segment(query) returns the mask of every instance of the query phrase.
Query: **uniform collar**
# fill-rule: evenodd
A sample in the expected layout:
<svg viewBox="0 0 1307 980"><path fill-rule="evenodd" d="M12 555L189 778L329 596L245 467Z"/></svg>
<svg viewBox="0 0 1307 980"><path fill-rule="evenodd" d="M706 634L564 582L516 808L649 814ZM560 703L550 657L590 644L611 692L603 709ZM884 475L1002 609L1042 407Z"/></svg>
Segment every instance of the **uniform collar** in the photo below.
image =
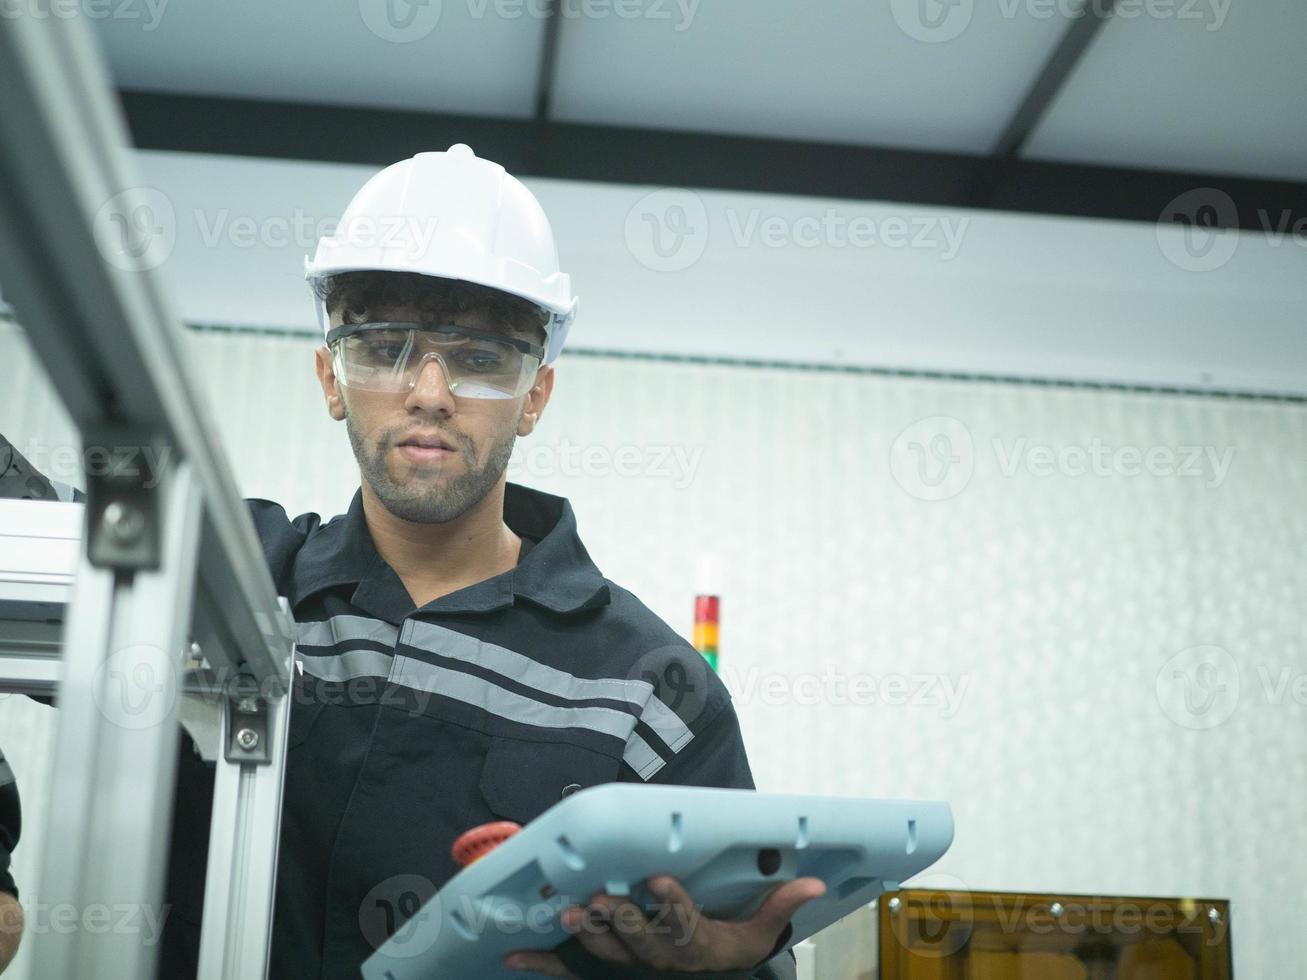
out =
<svg viewBox="0 0 1307 980"><path fill-rule="evenodd" d="M568 499L506 481L504 497L504 521L512 530L537 542L515 568L442 597L420 608L433 613L487 612L511 606L518 595L558 614L605 606L611 598L606 581L589 556L578 535L573 512ZM347 513L336 517L310 536L298 553L289 595L293 608L313 593L335 586L356 584L351 604L374 616L397 624L416 609L397 573L378 555L366 524L360 487L355 493Z"/></svg>

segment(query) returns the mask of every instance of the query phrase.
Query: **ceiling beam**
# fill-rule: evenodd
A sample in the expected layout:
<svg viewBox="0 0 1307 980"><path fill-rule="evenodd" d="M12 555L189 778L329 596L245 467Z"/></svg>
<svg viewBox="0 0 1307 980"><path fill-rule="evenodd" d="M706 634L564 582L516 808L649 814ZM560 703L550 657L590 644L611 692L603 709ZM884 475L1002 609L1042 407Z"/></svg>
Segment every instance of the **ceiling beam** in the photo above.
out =
<svg viewBox="0 0 1307 980"><path fill-rule="evenodd" d="M995 158L1013 158L1020 154L1034 129L1057 97L1075 68L1110 16L1116 0L1087 0L1082 13L1072 19L1056 49L1049 56L991 153Z"/></svg>
<svg viewBox="0 0 1307 980"><path fill-rule="evenodd" d="M464 142L519 176L899 202L913 205L967 207L978 176L993 162L990 157L840 144L597 125L199 96L125 91L120 94L135 146L146 149L385 166L419 152ZM1307 183L1018 160L1011 161L990 196L978 206L988 209L1149 222L1170 221L1168 206L1180 195L1201 187L1229 195L1235 209L1215 208L1215 224L1262 232L1307 221Z"/></svg>
<svg viewBox="0 0 1307 980"><path fill-rule="evenodd" d="M559 13L560 0L546 0L544 27L542 34L540 65L537 80L533 122L534 126L526 161L520 172L525 173L535 172L545 165L550 152L551 132L549 122L552 115L554 86L556 78L560 35L564 18Z"/></svg>
<svg viewBox="0 0 1307 980"><path fill-rule="evenodd" d="M1110 16L1116 0L1085 0L1078 16L1072 18L1056 48L1052 51L991 151L989 165L981 168L968 196L968 203L974 207L983 207L1000 183L1010 176L1011 165L1020 155L1035 128L1043 118L1079 62Z"/></svg>
<svg viewBox="0 0 1307 980"><path fill-rule="evenodd" d="M544 19L545 23L542 39L541 60L537 83L535 107L535 118L537 122L545 122L552 116L553 90L556 76L558 45L563 18L559 14L559 0L548 0Z"/></svg>

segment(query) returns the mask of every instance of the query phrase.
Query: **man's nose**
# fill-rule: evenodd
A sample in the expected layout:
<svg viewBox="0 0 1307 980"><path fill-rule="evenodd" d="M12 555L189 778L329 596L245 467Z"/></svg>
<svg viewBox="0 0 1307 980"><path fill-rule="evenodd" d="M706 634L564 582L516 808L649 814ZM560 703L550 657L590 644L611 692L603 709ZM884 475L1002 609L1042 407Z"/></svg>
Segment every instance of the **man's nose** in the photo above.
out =
<svg viewBox="0 0 1307 980"><path fill-rule="evenodd" d="M444 410L452 413L455 407L455 402L443 364L435 353L427 353L417 369L417 374L413 387L405 401L409 407L419 407L425 410Z"/></svg>

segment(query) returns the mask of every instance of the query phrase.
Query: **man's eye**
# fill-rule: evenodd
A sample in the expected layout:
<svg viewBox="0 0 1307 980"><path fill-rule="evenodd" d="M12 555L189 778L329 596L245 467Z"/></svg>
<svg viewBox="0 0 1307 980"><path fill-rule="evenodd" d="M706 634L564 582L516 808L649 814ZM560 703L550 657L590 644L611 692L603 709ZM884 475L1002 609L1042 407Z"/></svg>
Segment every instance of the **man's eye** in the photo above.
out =
<svg viewBox="0 0 1307 980"><path fill-rule="evenodd" d="M497 368L503 364L505 358L496 351L472 350L467 350L458 352L457 357L460 362L473 369L482 370Z"/></svg>

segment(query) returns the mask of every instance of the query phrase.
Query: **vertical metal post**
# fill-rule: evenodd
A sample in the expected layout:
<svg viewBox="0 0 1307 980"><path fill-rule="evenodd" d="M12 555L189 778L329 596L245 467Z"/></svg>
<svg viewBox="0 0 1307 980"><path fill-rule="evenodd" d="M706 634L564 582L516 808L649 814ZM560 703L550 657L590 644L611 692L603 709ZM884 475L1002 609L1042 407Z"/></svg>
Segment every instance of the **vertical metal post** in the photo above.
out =
<svg viewBox="0 0 1307 980"><path fill-rule="evenodd" d="M177 715L183 651L189 638L201 526L201 498L190 467L183 461L159 487L160 564L157 570L128 573L92 566L84 552L80 558L64 639L64 672L59 697L59 723L51 781L50 816L40 895L51 926L34 950L34 975L46 980L154 980L159 937L149 924L163 921L162 898L180 729Z"/></svg>
<svg viewBox="0 0 1307 980"><path fill-rule="evenodd" d="M224 695L211 827L198 973L200 980L264 980L268 970L280 831L282 794L291 698L289 694L269 698L255 686L244 694L241 685L231 685ZM289 603L281 597L282 612L289 619ZM291 669L292 652L287 659L287 672Z"/></svg>

